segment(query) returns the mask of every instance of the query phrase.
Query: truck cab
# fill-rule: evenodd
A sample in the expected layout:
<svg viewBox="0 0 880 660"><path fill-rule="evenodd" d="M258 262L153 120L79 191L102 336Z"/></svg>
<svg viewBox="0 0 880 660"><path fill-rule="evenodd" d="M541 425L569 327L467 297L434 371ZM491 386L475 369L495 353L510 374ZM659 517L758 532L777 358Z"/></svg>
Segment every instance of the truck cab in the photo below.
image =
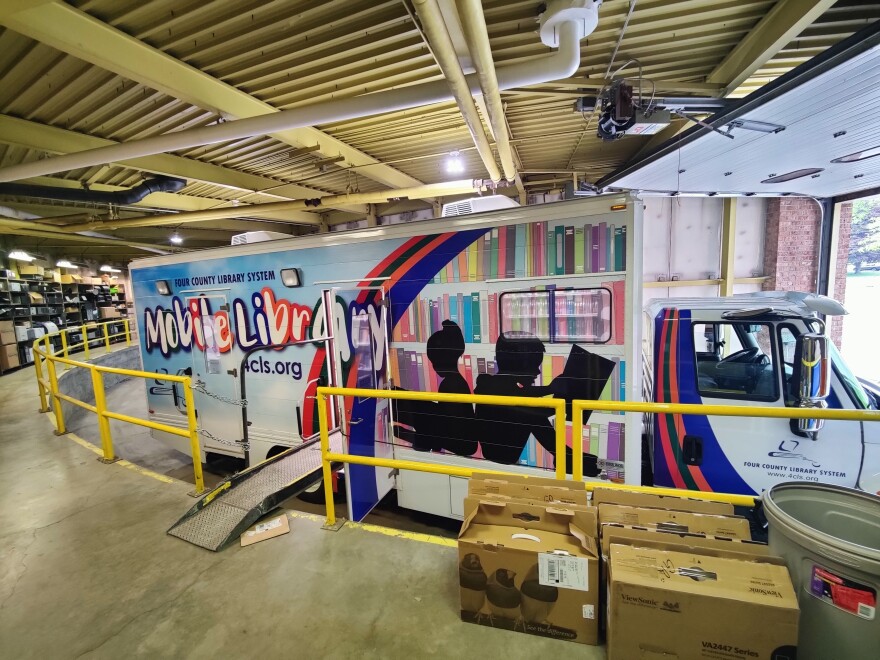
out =
<svg viewBox="0 0 880 660"><path fill-rule="evenodd" d="M815 407L836 409L875 410L879 404L874 394L866 391L825 334L825 325L819 315L832 316L847 313L838 302L823 296L791 292L771 292L719 298L659 300L646 306L643 345L645 400L656 402L787 408ZM855 421L682 415L663 415L646 418L645 444L649 462L646 470L654 485L697 490L758 494L780 481L799 480L831 483L877 493L880 486L880 425Z"/></svg>

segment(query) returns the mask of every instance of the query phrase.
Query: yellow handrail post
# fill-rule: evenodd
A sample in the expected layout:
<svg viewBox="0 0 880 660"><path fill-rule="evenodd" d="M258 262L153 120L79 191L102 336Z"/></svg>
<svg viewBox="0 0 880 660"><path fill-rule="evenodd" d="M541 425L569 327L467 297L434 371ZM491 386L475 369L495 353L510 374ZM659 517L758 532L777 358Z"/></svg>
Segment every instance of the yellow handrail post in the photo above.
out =
<svg viewBox="0 0 880 660"><path fill-rule="evenodd" d="M62 346L62 354L64 358L69 358L68 350L68 346L66 330L62 329L60 333L60 337ZM68 368L68 364L63 367L65 370Z"/></svg>
<svg viewBox="0 0 880 660"><path fill-rule="evenodd" d="M40 401L40 408L39 412L48 412L49 408L46 393L43 384L43 373L41 353L39 347L39 339L33 343L34 363Z"/></svg>
<svg viewBox="0 0 880 660"><path fill-rule="evenodd" d="M318 411L323 480L326 509L326 519L325 526L332 527L336 525L335 502L334 503L331 464L327 457L330 451L328 423L326 406L327 400L326 396L322 393L317 393L316 400Z"/></svg>
<svg viewBox="0 0 880 660"><path fill-rule="evenodd" d="M105 322L102 326L103 330L104 340L106 352L110 353L110 339L108 331L108 323Z"/></svg>
<svg viewBox="0 0 880 660"><path fill-rule="evenodd" d="M99 460L104 463L112 463L120 460L114 454L109 420L106 415L107 411L104 384L102 375L96 368L90 368L94 394L95 405L98 419L99 431L103 453L103 456Z"/></svg>
<svg viewBox="0 0 880 660"><path fill-rule="evenodd" d="M87 360L90 359L90 351L88 333L87 327L83 323L80 327L84 353Z"/></svg>
<svg viewBox="0 0 880 660"><path fill-rule="evenodd" d="M555 464L555 473L556 479L565 480L567 471L566 462L566 412L565 401L561 399L556 401L555 410L556 431L555 444L556 451Z"/></svg>
<svg viewBox="0 0 880 660"><path fill-rule="evenodd" d="M190 493L190 495L196 497L202 494L205 490L201 459L201 455L196 414L196 408L191 383L191 379L187 377L182 383L187 414L188 430L193 463L195 490Z"/></svg>
<svg viewBox="0 0 880 660"><path fill-rule="evenodd" d="M123 322L124 326L124 331L126 343L127 347L131 345L131 338L129 322L129 318L125 318Z"/></svg>
<svg viewBox="0 0 880 660"><path fill-rule="evenodd" d="M49 374L50 392L53 404L52 406L56 421L56 435L63 435L67 433L64 421L63 413L59 396L57 375L52 357L48 357L47 362L47 369Z"/></svg>
<svg viewBox="0 0 880 660"><path fill-rule="evenodd" d="M578 401L574 401L572 408L572 454L573 458L572 475L573 481L583 481L583 409L582 404Z"/></svg>

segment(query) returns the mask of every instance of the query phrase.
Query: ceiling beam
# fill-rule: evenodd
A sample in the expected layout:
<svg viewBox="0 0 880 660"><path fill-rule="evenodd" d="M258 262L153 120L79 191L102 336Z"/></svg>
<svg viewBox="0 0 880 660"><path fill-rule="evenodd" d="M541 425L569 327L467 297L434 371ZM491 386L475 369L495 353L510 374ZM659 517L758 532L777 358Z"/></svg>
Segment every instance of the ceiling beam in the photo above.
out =
<svg viewBox="0 0 880 660"><path fill-rule="evenodd" d="M56 240L69 241L75 243L88 243L100 245L107 244L109 239L72 234L67 234L51 230L42 225L38 225L32 222L0 217L0 233L22 236L34 236ZM149 252L157 249L172 252L180 251L180 249L173 246L169 246L132 242L125 239L119 239L120 247L127 247Z"/></svg>
<svg viewBox="0 0 880 660"><path fill-rule="evenodd" d="M121 161L117 164L133 169L198 181L230 189L247 192L257 192L280 199L295 199L319 197L329 194L309 187L286 183L275 179L250 174L228 168L174 155L160 154ZM0 115L0 142L55 154L65 154L113 145L115 141L96 137L7 115Z"/></svg>
<svg viewBox="0 0 880 660"><path fill-rule="evenodd" d="M52 2L35 6L0 18L5 26L40 42L173 97L232 119L246 118L277 112L278 109L99 20L65 3ZM278 132L272 136L295 147L321 146L316 153L329 157L343 157L345 165L358 167L358 173L390 187L414 187L421 182L312 126Z"/></svg>
<svg viewBox="0 0 880 660"><path fill-rule="evenodd" d="M706 79L708 83L721 84L725 89L725 96L731 93L832 6L836 0L778 0L751 31L742 39Z"/></svg>

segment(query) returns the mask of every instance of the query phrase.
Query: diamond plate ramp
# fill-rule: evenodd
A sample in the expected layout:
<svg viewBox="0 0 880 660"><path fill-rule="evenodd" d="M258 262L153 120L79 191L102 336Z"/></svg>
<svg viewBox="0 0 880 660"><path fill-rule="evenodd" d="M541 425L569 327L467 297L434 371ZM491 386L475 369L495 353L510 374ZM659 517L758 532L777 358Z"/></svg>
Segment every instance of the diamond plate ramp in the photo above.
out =
<svg viewBox="0 0 880 660"><path fill-rule="evenodd" d="M168 530L168 534L212 551L218 551L235 539L261 517L290 497L301 492L321 479L321 455L319 443L317 439L289 449L253 467L229 477L208 493ZM331 451L341 451L341 437L337 434L331 437Z"/></svg>

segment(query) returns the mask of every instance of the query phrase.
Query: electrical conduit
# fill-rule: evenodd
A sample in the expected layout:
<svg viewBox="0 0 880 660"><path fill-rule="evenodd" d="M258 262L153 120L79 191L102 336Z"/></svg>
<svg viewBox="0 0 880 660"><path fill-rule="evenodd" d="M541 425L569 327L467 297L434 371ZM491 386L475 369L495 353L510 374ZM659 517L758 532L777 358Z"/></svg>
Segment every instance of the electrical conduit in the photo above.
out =
<svg viewBox="0 0 880 660"><path fill-rule="evenodd" d="M461 20L466 42L475 67L480 86L486 105L489 121L501 161L504 178L508 181L515 181L516 170L496 74L495 67L488 38L488 31L480 0L457 0L456 4Z"/></svg>
<svg viewBox="0 0 880 660"><path fill-rule="evenodd" d="M473 141L491 179L496 183L500 181L502 176L497 164L490 144L485 132L469 86L459 62L450 36L436 0L413 0L416 11L424 29L434 55L448 84Z"/></svg>

